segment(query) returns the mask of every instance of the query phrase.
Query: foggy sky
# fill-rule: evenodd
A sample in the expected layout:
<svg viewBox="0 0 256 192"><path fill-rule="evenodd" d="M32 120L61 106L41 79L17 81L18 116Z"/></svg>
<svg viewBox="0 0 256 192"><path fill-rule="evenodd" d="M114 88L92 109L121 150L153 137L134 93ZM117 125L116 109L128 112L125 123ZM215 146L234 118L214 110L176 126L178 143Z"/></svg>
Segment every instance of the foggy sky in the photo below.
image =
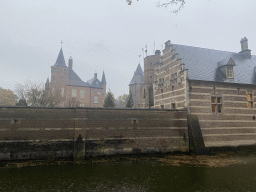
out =
<svg viewBox="0 0 256 192"><path fill-rule="evenodd" d="M240 38L247 36L249 48L254 56L256 49L256 29L255 12L256 2L252 0L232 0L227 1L219 0L187 0L184 8L177 14L173 14L164 8L156 8L156 0L145 0L133 1L132 5L128 6L125 0L29 0L10 0L1 2L0 14L0 87L14 90L16 81L21 83L28 79L45 82L50 75L50 66L55 64L61 46L60 41L64 42L62 46L66 63L70 55L74 58L73 69L84 81L91 79L96 71L100 80L104 69L108 87L116 97L129 91L128 86L139 61L139 55L142 55L142 49L147 44L149 54L153 53L155 41L156 49L162 50L161 46L169 39L173 43L233 52L240 52ZM143 67L142 58L140 62Z"/></svg>

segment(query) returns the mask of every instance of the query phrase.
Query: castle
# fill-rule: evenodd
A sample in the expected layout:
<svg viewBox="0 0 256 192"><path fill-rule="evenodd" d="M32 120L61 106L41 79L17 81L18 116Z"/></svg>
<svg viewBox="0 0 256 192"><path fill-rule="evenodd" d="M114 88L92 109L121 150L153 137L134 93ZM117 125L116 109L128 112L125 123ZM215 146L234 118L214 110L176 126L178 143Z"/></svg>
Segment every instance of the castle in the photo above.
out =
<svg viewBox="0 0 256 192"><path fill-rule="evenodd" d="M255 124L256 104L256 56L251 55L251 51L248 47L248 39L245 37L240 40L241 50L237 53L176 44L172 44L169 40L165 44L165 48L162 53L159 50L155 51L155 55L147 56L144 60L144 81L140 91L140 99L139 104L141 108L178 109L187 109L189 113L197 115L206 146L242 145L245 144L255 144L256 132Z"/></svg>
<svg viewBox="0 0 256 192"><path fill-rule="evenodd" d="M80 77L74 72L73 67L73 59L71 56L68 61L68 68L66 65L63 53L62 48L61 48L55 64L51 68L51 83L48 78L45 84L45 89L49 91L58 101L56 106L61 107L103 107L104 100L106 93L106 80L104 70L101 81L97 78L97 73L95 73L93 78L86 82L82 81Z"/></svg>

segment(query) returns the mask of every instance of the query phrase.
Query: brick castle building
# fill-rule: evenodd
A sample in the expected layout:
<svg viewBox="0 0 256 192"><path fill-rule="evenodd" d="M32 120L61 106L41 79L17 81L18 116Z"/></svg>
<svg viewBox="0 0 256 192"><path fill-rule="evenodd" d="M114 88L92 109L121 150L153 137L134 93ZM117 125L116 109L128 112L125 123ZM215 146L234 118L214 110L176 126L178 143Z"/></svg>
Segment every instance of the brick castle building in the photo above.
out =
<svg viewBox="0 0 256 192"><path fill-rule="evenodd" d="M58 98L57 106L62 107L103 107L104 100L106 92L106 80L104 72L103 73L101 81L97 78L97 73L95 73L93 78L86 82L82 81L80 77L74 72L73 67L73 61L72 57L69 58L68 63L68 68L66 65L63 53L62 48L61 48L57 59L55 64L51 68L51 83L48 78L45 84L45 89L50 91L52 95Z"/></svg>

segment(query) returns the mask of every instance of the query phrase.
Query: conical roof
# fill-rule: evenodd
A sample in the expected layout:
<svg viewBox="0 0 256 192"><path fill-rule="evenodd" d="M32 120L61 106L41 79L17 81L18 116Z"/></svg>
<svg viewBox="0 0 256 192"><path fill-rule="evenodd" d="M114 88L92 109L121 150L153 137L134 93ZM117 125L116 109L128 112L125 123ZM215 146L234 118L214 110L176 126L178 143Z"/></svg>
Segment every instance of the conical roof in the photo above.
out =
<svg viewBox="0 0 256 192"><path fill-rule="evenodd" d="M103 70L103 73L101 83L103 84L107 84L106 81L105 74Z"/></svg>
<svg viewBox="0 0 256 192"><path fill-rule="evenodd" d="M47 78L47 80L45 84L49 84L49 78Z"/></svg>
<svg viewBox="0 0 256 192"><path fill-rule="evenodd" d="M129 85L135 84L138 83L143 83L144 81L144 77L142 69L139 63L136 70L137 71L135 71L132 79ZM140 76L140 82L137 82L136 79L136 75L139 74Z"/></svg>
<svg viewBox="0 0 256 192"><path fill-rule="evenodd" d="M61 48L57 59L55 64L53 65L56 66L67 67L65 61L63 53L62 48Z"/></svg>
<svg viewBox="0 0 256 192"><path fill-rule="evenodd" d="M143 76L143 72L141 67L139 63L135 72L135 74L142 74Z"/></svg>

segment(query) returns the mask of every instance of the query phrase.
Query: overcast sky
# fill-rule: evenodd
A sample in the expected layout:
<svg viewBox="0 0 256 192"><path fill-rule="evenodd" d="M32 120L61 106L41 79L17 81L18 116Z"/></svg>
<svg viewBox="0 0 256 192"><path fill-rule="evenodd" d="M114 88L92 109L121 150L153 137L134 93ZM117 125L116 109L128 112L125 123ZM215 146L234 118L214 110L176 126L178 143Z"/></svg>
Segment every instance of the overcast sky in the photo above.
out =
<svg viewBox="0 0 256 192"><path fill-rule="evenodd" d="M247 36L249 48L254 56L256 49L256 24L255 15L256 0L186 0L185 6L178 14L174 14L164 8L156 8L156 0L133 0L132 5L127 5L126 0L10 0L1 2L0 11L0 87L13 90L17 82L21 83L28 79L45 82L50 75L50 67L55 64L61 46L60 41L64 42L62 46L66 63L70 55L74 58L73 69L84 81L91 79L96 71L100 80L104 69L108 87L116 97L130 91L128 86L139 61L139 55L142 55L142 49L147 44L149 54L153 53L155 41L156 49L161 49L162 44L168 40L173 43L233 52L240 52L240 38ZM143 67L142 58L140 62Z"/></svg>

